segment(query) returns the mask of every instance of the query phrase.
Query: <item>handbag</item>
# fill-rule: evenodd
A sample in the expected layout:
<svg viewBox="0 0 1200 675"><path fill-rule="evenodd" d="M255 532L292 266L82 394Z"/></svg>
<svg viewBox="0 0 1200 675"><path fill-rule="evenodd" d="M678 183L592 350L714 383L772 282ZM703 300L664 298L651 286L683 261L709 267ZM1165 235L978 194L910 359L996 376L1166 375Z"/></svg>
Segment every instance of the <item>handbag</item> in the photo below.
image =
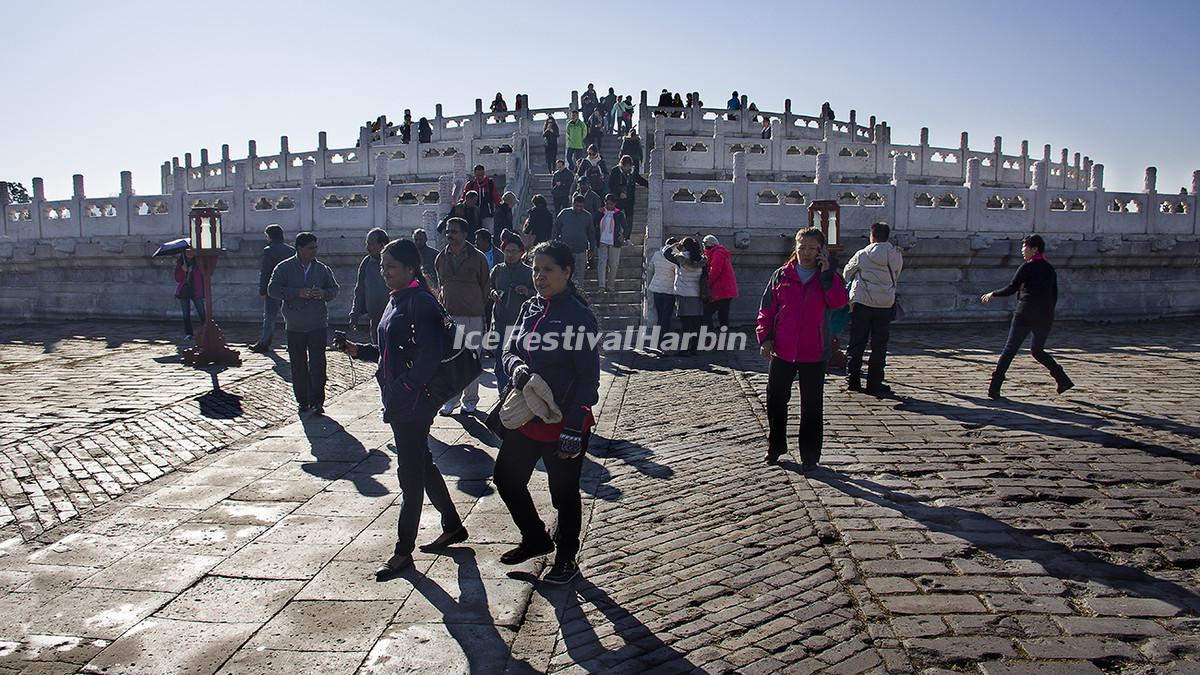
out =
<svg viewBox="0 0 1200 675"><path fill-rule="evenodd" d="M426 395L440 406L460 394L468 385L482 374L482 367L478 354L473 350L463 347L446 356L442 359L436 372L424 387ZM438 306L442 314L445 344L453 344L456 331L456 323L440 304ZM417 330L413 322L410 334L415 335ZM412 314L410 298L409 314Z"/></svg>
<svg viewBox="0 0 1200 675"><path fill-rule="evenodd" d="M502 423L500 414L503 407L512 393L513 389L510 383L500 392L497 400L488 411L484 423L485 427L501 440L505 438L507 430Z"/></svg>
<svg viewBox="0 0 1200 675"><path fill-rule="evenodd" d="M900 297L897 292L894 296L894 302L891 308L890 317L889 321L896 321L902 319L905 313L900 301ZM894 290L896 287L896 279L889 260L888 264L888 268Z"/></svg>

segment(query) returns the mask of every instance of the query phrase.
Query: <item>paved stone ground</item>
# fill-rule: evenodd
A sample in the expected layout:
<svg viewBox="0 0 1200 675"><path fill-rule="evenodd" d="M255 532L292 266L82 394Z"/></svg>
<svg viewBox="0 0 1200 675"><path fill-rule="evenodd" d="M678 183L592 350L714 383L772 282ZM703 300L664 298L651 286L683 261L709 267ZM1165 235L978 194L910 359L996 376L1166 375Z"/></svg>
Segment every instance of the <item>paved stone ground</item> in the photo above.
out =
<svg viewBox="0 0 1200 675"><path fill-rule="evenodd" d="M370 383L330 401L330 420L289 423L208 454L30 541L10 538L0 548L0 669L28 672L597 672L1200 672L1197 528L1200 413L1196 405L1200 322L1056 328L1052 348L1079 386L1065 397L1054 397L1050 379L1025 353L1015 362L1004 402L980 397L1003 337L1001 327L896 332L889 375L899 397L885 401L843 391L836 377L826 383L826 470L805 477L790 460L777 468L763 465L765 363L750 353L684 361L624 354L607 361L599 423L584 474L586 528L580 580L572 590L546 590L535 582L545 562L537 559L515 570L498 565L497 556L516 534L489 481L495 443L472 417L438 421L436 454L473 536L448 556L421 556L411 575L379 585L369 573L393 543L397 491L388 438L374 411L377 398ZM535 473L535 500L548 509L543 477ZM427 512L421 539L436 534L436 516Z"/></svg>
<svg viewBox="0 0 1200 675"><path fill-rule="evenodd" d="M248 351L245 344L232 344L240 349L244 365L218 373L181 368L179 330L177 324L91 322L0 325L0 426L0 540L18 532L29 539L202 456L295 416L285 349L262 356ZM329 394L346 390L354 379L344 358L329 359ZM253 333L253 327L241 326L226 330L232 343L235 335ZM370 378L370 369L357 367L357 381ZM214 374L224 394L213 394Z"/></svg>

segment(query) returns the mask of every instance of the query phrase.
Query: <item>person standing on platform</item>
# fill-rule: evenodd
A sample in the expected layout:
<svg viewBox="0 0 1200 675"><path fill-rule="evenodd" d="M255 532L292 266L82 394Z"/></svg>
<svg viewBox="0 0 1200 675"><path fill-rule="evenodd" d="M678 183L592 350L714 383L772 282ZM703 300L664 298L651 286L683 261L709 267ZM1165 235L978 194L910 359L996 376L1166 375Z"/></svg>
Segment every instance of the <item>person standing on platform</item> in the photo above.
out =
<svg viewBox="0 0 1200 675"><path fill-rule="evenodd" d="M739 295L735 273L732 263L730 251L721 245L717 236L709 234L702 239L708 261L707 281L709 288L709 299L705 304L703 321L702 325L710 329L714 328L711 323L714 315L718 318L718 328L729 328L730 302Z"/></svg>
<svg viewBox="0 0 1200 675"><path fill-rule="evenodd" d="M1058 294L1056 271L1045 257L1045 241L1039 234L1025 236L1022 242L1022 255L1025 261L1018 269L1012 280L1006 287L984 294L980 300L985 304L996 298L1018 294L1018 304L1011 323L1008 338L992 376L987 395L994 400L1001 397L1001 388L1008 368L1028 335L1032 333L1031 355L1046 368L1057 383L1057 393L1062 394L1075 386L1061 366L1045 351L1044 347L1053 323Z"/></svg>
<svg viewBox="0 0 1200 675"><path fill-rule="evenodd" d="M280 263L272 273L268 286L268 295L282 302L286 328L293 389L300 414L310 410L315 415L324 415L326 375L326 350L328 317L328 303L336 297L339 289L331 269L317 259L318 244L316 236L310 232L300 232L295 240L296 255Z"/></svg>
<svg viewBox="0 0 1200 675"><path fill-rule="evenodd" d="M558 151L560 131L557 122L553 116L548 116L544 124L543 132L544 146L544 156L548 172L553 173Z"/></svg>
<svg viewBox="0 0 1200 675"><path fill-rule="evenodd" d="M763 357L770 360L766 402L770 440L766 458L767 464L775 464L787 449L788 412L793 382L799 381L801 400L801 415L799 429L799 448L803 471L808 472L816 469L820 460L823 441L823 388L826 365L831 355L832 341L830 316L832 311L847 305L848 297L844 281L832 267L824 236L819 227L808 227L798 231L795 238L796 248L787 263L773 273L763 294L758 317L756 334Z"/></svg>
<svg viewBox="0 0 1200 675"><path fill-rule="evenodd" d="M360 263L358 270L349 320L350 328L356 327L360 318L365 315L369 321L369 342L374 343L380 319L387 304L390 292L380 273L380 253L389 241L386 231L380 228L374 228L367 234L366 245L367 254Z"/></svg>
<svg viewBox="0 0 1200 675"><path fill-rule="evenodd" d="M443 477L434 462L429 448L429 434L438 404L423 393L424 387L432 380L442 359L452 350L442 311L421 274L422 258L415 242L398 240L387 244L380 257L381 276L391 290L387 307L378 328L377 344L346 342L342 349L353 358L378 363L377 375L383 406L383 419L392 429L398 461L398 473L402 499L397 525L397 539L392 556L375 571L376 580L384 581L411 566L425 494L440 515L442 532L434 541L420 547L424 552L437 552L468 539L468 533L449 493Z"/></svg>
<svg viewBox="0 0 1200 675"><path fill-rule="evenodd" d="M490 293L490 283L488 262L484 255L467 241L471 234L465 221L460 218L451 218L447 223L445 231L448 244L437 258L436 264L441 285L441 302L447 311L468 336L481 337L484 330L484 317L486 301ZM476 412L479 396L479 383L477 378L465 387L461 395L462 411L468 414ZM444 416L451 416L460 401L452 399L444 404L438 413Z"/></svg>
<svg viewBox="0 0 1200 675"><path fill-rule="evenodd" d="M849 293L850 311L850 337L847 358L847 388L851 391L862 391L861 374L863 357L869 338L871 353L866 381L866 393L878 396L888 396L894 392L884 383L887 348L891 322L894 318L897 283L903 268L903 255L890 241L890 228L885 222L871 224L869 245L853 255L843 270L843 278L851 284Z"/></svg>
<svg viewBox="0 0 1200 675"><path fill-rule="evenodd" d="M504 259L491 270L490 281L491 285L492 331L499 335L500 340L495 351L495 373L497 389L502 392L508 381L508 376L503 367L502 354L509 327L514 325L519 317L523 303L531 297L533 292L532 270L523 260L525 247L521 239L515 232L507 231L502 233L501 244Z"/></svg>
<svg viewBox="0 0 1200 675"><path fill-rule="evenodd" d="M538 245L534 250L533 281L537 296L525 304L503 352L503 365L515 390L524 390L537 377L548 387L562 419L553 423L536 418L505 435L499 450L494 470L494 484L521 534L519 545L501 555L500 563L512 565L555 551L554 562L542 581L557 586L571 582L578 575L577 559L582 520L580 478L584 457L595 422L591 409L598 401L600 362L597 342L587 339L570 341L569 347L561 342L568 329L576 335L593 336L599 331L597 319L576 288L573 279L575 256L563 242L553 241ZM554 538L548 533L527 487L539 460L545 465L552 505L559 515ZM559 348L549 349L548 335L555 337Z"/></svg>
<svg viewBox="0 0 1200 675"><path fill-rule="evenodd" d="M572 110L570 114L570 120L567 126L567 136L566 167L573 172L577 166L578 161L584 156L588 131L587 124L581 119L578 111Z"/></svg>
<svg viewBox="0 0 1200 675"><path fill-rule="evenodd" d="M475 227L482 227L494 232L495 225L494 221L495 213L500 204L501 196L492 178L486 175L485 168L482 164L476 164L473 170L473 179L467 183L463 189L464 196L474 191L477 195L478 220Z"/></svg>
<svg viewBox="0 0 1200 675"><path fill-rule="evenodd" d="M268 238L268 244L263 249L260 256L259 294L264 300L262 332L259 341L250 347L251 351L263 353L269 350L273 337L275 323L282 307L280 301L267 295L268 285L272 272L279 263L295 255L295 249L284 241L284 231L279 224L269 224L263 232Z"/></svg>

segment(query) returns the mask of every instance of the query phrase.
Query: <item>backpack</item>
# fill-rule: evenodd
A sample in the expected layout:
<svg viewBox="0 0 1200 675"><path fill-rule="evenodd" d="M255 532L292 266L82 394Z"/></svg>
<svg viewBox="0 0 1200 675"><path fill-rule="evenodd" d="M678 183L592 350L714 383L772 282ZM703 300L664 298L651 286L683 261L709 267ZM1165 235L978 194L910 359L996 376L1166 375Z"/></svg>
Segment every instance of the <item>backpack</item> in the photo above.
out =
<svg viewBox="0 0 1200 675"><path fill-rule="evenodd" d="M456 350L452 349L457 333L457 325L442 305L437 304L442 316L444 344L448 345L448 353L444 354L437 371L424 388L424 392L438 407L460 394L468 385L482 374L482 366L477 352L464 346ZM410 335L416 335L415 321L410 330ZM409 316L412 316L412 299L410 298Z"/></svg>

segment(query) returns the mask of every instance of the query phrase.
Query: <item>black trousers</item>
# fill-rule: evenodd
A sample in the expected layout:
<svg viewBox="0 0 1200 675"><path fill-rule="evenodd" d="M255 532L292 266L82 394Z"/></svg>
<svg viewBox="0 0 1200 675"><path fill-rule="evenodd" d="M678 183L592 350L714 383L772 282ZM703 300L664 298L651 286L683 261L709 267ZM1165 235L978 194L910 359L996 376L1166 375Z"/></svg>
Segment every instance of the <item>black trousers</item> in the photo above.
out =
<svg viewBox="0 0 1200 675"><path fill-rule="evenodd" d="M892 315L892 308L878 308L856 303L851 308L850 340L847 355L848 359L847 366L848 379L854 383L860 383L863 357L869 339L871 352L868 364L867 388L883 384L885 377L886 353Z"/></svg>
<svg viewBox="0 0 1200 675"><path fill-rule="evenodd" d="M792 382L798 380L801 398L801 414L798 438L801 458L803 463L816 463L820 460L823 436L823 388L826 365L825 361L795 363L773 358L769 365L767 392L767 409L769 428L769 448L772 453L781 454L787 450L787 429Z"/></svg>
<svg viewBox="0 0 1200 675"><path fill-rule="evenodd" d="M494 470L494 483L521 534L523 543L538 544L545 542L547 536L545 524L538 514L528 489L530 478L539 458L543 461L547 473L552 503L558 514L556 543L558 556L573 558L579 550L582 513L579 483L584 454L574 459L568 460L557 457L558 442L541 442L530 439L516 430L507 433L499 451ZM582 443L586 449L591 434L585 434Z"/></svg>
<svg viewBox="0 0 1200 675"><path fill-rule="evenodd" d="M702 323L702 316L680 316L679 319L682 329L682 333L680 339L680 351L684 354L697 354L699 345L699 333Z"/></svg>
<svg viewBox="0 0 1200 675"><path fill-rule="evenodd" d="M397 526L396 554L408 555L413 552L418 531L424 498L427 493L432 504L440 514L443 531L453 530L460 526L462 521L450 496L444 478L434 463L428 444L429 432L433 417L418 421L392 422L392 427L398 459L398 474L402 496L402 503Z"/></svg>
<svg viewBox="0 0 1200 675"><path fill-rule="evenodd" d="M727 298L721 300L705 303L704 310L703 325L711 329L729 326L729 321L731 298ZM715 328L712 324L712 317L716 315L718 320L718 324Z"/></svg>
<svg viewBox="0 0 1200 675"><path fill-rule="evenodd" d="M292 386L298 405L323 406L325 398L326 372L326 328L321 328L310 332L287 331L287 349L291 366Z"/></svg>
<svg viewBox="0 0 1200 675"><path fill-rule="evenodd" d="M1063 369L1044 349L1053 321L1053 317L1029 317L1018 314L1013 318L1007 340L999 359L992 377L992 387L997 390L1003 381L1010 365L1026 338L1032 332L1031 353L1033 358L1046 367L1056 382L1062 383L1067 377Z"/></svg>

